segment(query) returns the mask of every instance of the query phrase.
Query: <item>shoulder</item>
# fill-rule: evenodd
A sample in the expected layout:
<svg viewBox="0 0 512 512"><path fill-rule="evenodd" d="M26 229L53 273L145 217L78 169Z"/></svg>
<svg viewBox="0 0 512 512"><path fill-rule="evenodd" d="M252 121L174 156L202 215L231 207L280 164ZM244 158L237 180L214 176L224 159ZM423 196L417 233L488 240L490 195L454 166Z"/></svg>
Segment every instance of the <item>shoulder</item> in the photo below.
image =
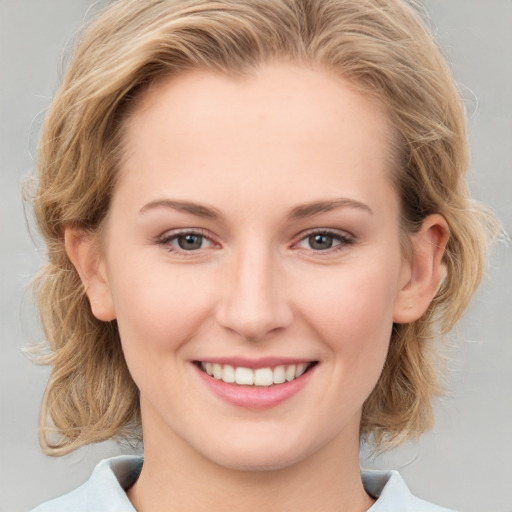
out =
<svg viewBox="0 0 512 512"><path fill-rule="evenodd" d="M128 499L125 492L136 480L139 476L143 461L142 457L134 456L120 456L101 461L95 468L89 480L79 487L67 494L39 505L30 512L96 512L100 510L105 510L107 505L110 512L136 512Z"/></svg>
<svg viewBox="0 0 512 512"><path fill-rule="evenodd" d="M363 470L362 475L363 483L366 491L378 500L375 503L367 512L396 512L398 509L401 512L454 512L454 511L429 503L416 497L410 492L400 474L396 471Z"/></svg>

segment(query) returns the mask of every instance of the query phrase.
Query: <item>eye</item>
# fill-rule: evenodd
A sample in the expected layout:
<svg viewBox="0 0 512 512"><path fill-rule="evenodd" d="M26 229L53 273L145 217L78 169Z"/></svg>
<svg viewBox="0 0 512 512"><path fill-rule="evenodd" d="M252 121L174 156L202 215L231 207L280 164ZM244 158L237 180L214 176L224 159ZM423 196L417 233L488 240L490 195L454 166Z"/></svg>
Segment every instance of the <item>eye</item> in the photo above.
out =
<svg viewBox="0 0 512 512"><path fill-rule="evenodd" d="M201 248L203 244L204 236L191 233L192 234L187 234L175 237L175 239L180 249L187 250L196 250Z"/></svg>
<svg viewBox="0 0 512 512"><path fill-rule="evenodd" d="M319 233L311 235L306 239L310 247L315 250L326 250L331 248L335 242L334 237L327 234Z"/></svg>
<svg viewBox="0 0 512 512"><path fill-rule="evenodd" d="M170 253L189 253L198 251L203 249L211 247L215 244L206 236L202 232L194 231L182 231L180 232L167 232L161 237L157 241L158 244L164 246Z"/></svg>
<svg viewBox="0 0 512 512"><path fill-rule="evenodd" d="M298 247L312 250L318 252L333 250L340 250L354 243L354 238L348 235L325 230L309 232L306 236L301 239L297 245Z"/></svg>

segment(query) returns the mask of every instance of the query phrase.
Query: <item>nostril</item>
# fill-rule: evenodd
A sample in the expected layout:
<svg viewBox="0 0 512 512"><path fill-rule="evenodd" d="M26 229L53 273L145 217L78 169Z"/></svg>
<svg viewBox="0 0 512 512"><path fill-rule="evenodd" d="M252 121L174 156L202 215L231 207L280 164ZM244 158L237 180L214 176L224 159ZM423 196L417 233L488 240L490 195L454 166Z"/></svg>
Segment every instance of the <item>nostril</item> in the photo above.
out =
<svg viewBox="0 0 512 512"><path fill-rule="evenodd" d="M264 304L256 304L234 297L225 302L219 309L216 316L218 323L224 328L236 334L241 338L247 341L256 342L275 334L291 325L293 318L292 310L284 302L280 304L277 303L279 299L270 300Z"/></svg>

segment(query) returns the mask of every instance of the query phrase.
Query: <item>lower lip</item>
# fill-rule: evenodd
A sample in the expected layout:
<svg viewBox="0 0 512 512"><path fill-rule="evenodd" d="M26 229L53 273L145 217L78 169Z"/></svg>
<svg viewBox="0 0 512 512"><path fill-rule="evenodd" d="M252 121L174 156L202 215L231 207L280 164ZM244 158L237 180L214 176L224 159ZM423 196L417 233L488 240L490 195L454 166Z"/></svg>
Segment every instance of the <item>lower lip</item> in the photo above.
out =
<svg viewBox="0 0 512 512"><path fill-rule="evenodd" d="M224 381L213 378L194 365L202 380L213 393L225 401L233 405L249 409L267 409L275 406L297 394L306 384L310 379L316 367L312 368L301 376L292 381L266 387L262 386L248 386L225 383Z"/></svg>

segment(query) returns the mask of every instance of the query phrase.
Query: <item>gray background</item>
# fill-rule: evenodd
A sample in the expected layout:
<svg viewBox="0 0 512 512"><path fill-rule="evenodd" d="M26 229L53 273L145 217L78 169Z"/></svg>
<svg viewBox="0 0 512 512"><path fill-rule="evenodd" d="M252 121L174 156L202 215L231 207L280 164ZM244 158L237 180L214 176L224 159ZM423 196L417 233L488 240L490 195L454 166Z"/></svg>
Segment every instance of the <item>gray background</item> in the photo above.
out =
<svg viewBox="0 0 512 512"><path fill-rule="evenodd" d="M20 194L20 181L32 169L35 146L42 118L62 73L62 51L84 19L93 4L92 0L0 0L0 263L1 267L0 310L0 380L1 404L0 427L0 512L22 511L72 488L84 481L99 458L118 453L120 449L111 443L86 448L61 459L42 456L37 442L37 416L48 370L31 365L20 349L41 337L27 285L45 256L38 241L33 242L27 233ZM512 354L511 331L512 248L501 242L493 250L487 278L460 327L459 344L454 355L450 380L451 395L438 403L436 429L419 440L372 462L363 456L364 466L399 468L413 491L425 499L467 512L512 512ZM424 0L432 26L450 60L468 106L472 153L470 184L474 196L493 207L510 234L512 221L511 193L512 189L512 0Z"/></svg>

